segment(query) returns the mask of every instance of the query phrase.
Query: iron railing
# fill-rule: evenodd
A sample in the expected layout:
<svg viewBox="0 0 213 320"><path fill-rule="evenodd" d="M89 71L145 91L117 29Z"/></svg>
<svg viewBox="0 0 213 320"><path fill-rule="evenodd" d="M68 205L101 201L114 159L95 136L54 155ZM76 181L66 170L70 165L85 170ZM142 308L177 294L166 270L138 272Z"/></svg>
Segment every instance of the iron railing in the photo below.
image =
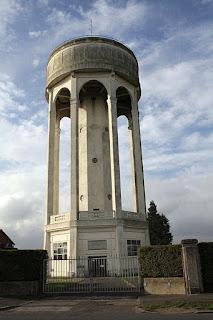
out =
<svg viewBox="0 0 213 320"><path fill-rule="evenodd" d="M90 256L91 257L82 257L59 260L48 259L44 261L44 278L43 289L44 293L80 293L103 292L139 292L141 289L138 262L138 257L136 256L129 257L125 256L99 256L94 257Z"/></svg>

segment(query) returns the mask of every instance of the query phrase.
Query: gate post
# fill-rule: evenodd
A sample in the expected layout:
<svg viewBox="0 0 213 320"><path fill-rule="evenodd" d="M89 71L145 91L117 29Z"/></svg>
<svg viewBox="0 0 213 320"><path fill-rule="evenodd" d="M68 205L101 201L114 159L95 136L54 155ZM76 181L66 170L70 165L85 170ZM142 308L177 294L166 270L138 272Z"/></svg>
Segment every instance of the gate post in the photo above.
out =
<svg viewBox="0 0 213 320"><path fill-rule="evenodd" d="M182 250L183 268L185 281L186 289L186 293L189 294L194 294L203 292L203 288L202 277L201 271L200 258L197 245L198 242L197 239L185 239L181 241L182 246Z"/></svg>
<svg viewBox="0 0 213 320"><path fill-rule="evenodd" d="M44 259L43 262L42 269L41 278L42 284L41 284L43 291L44 294L46 292L45 288L46 290L47 271L47 259Z"/></svg>

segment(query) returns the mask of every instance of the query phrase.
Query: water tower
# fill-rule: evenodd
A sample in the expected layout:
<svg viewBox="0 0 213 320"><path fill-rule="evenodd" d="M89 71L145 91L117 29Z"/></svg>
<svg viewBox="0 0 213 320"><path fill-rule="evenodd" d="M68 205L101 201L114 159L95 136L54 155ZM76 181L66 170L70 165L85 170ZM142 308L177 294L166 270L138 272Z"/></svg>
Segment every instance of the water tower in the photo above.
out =
<svg viewBox="0 0 213 320"><path fill-rule="evenodd" d="M46 215L44 247L52 259L63 259L80 256L89 257L116 255L137 255L137 246L142 245L149 245L148 225L146 220L146 216L140 133L138 110L138 101L140 97L140 87L138 75L138 64L135 56L132 51L121 43L111 39L99 37L85 37L69 41L55 49L48 60L47 69L46 98L49 104L48 125L48 165ZM128 120L129 130L134 208L133 212L122 210L118 141L117 118L121 115L126 116ZM69 117L71 121L71 190L70 199L66 200L71 202L71 212L59 213L59 167L60 137L60 120L64 117Z"/></svg>

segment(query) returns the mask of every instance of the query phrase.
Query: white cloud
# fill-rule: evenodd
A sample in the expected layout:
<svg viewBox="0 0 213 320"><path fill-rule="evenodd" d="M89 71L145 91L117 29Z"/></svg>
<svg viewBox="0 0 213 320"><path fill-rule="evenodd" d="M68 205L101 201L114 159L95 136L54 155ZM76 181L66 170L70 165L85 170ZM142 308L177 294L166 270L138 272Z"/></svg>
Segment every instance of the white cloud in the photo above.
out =
<svg viewBox="0 0 213 320"><path fill-rule="evenodd" d="M8 32L8 28L14 21L15 17L17 17L21 8L20 2L13 0L8 1L6 0L1 0L0 20L0 35L4 35Z"/></svg>
<svg viewBox="0 0 213 320"><path fill-rule="evenodd" d="M37 38L43 33L40 31L33 31L29 32L30 39L31 38Z"/></svg>
<svg viewBox="0 0 213 320"><path fill-rule="evenodd" d="M4 117L12 118L16 117L18 112L22 112L26 110L27 106L22 103L22 101L25 97L25 92L21 89L19 89L13 81L11 81L10 77L4 74L0 74L0 115Z"/></svg>
<svg viewBox="0 0 213 320"><path fill-rule="evenodd" d="M17 88L17 87L14 82L12 82L9 76L5 74L0 74L0 90L4 93L6 94L9 93L13 96L18 97L24 97L25 95L24 91L21 89Z"/></svg>
<svg viewBox="0 0 213 320"><path fill-rule="evenodd" d="M1 228L8 233L18 248L41 248L43 244L43 229L45 214L46 178L46 149L47 133L41 125L35 124L33 120L21 121L20 124L12 122L8 119L0 118L0 142L1 148L0 152L1 168L0 202L1 224Z"/></svg>
<svg viewBox="0 0 213 320"><path fill-rule="evenodd" d="M92 17L94 25L94 34L98 33L105 34L106 32L112 34L114 33L117 36L125 32L126 29L129 29L138 25L138 21L140 21L140 25L144 23L146 15L146 6L141 2L130 1L126 2L124 6L114 6L103 0L99 0L94 2L92 9L85 12L81 10L81 14L89 19ZM118 26L118 20L119 22L119 29Z"/></svg>
<svg viewBox="0 0 213 320"><path fill-rule="evenodd" d="M185 137L183 137L181 145L181 148L184 150L200 150L198 151L206 150L206 156L209 155L209 149L213 144L213 133L208 134L204 136L202 136L200 132L195 132Z"/></svg>
<svg viewBox="0 0 213 320"><path fill-rule="evenodd" d="M0 152L1 158L5 159L9 161L14 161L26 163L45 163L46 149L47 133L42 125L38 125L29 120L23 121L19 124L14 124L7 120L2 118L0 121L0 142L1 148ZM16 138L14 142L14 137Z"/></svg>
<svg viewBox="0 0 213 320"><path fill-rule="evenodd" d="M33 59L33 66L35 67L39 66L40 61L38 60L40 59Z"/></svg>
<svg viewBox="0 0 213 320"><path fill-rule="evenodd" d="M207 4L213 5L213 1L211 0L201 0L201 4L204 5L209 5Z"/></svg>
<svg viewBox="0 0 213 320"><path fill-rule="evenodd" d="M89 10L85 10L80 6L71 6L73 13L60 10L53 8L52 12L48 15L47 20L50 26L54 31L54 37L57 41L64 33L69 34L69 38L76 36L90 34L90 19L93 18L93 34L112 34L116 37L120 37L121 34L125 34L126 31L138 26L138 21L140 21L140 25L145 22L146 12L146 6L141 2L129 1L122 5L118 7L113 5L107 1L102 0L98 0L94 2ZM74 11L78 14L76 16ZM119 22L119 28L118 25L118 20Z"/></svg>
<svg viewBox="0 0 213 320"><path fill-rule="evenodd" d="M11 41L14 41L15 37L15 32L13 28L13 24L18 16L22 13L23 9L20 2L13 0L8 1L6 0L1 0L0 21L0 49L3 51L8 51L12 50Z"/></svg>
<svg viewBox="0 0 213 320"><path fill-rule="evenodd" d="M20 105L17 107L18 111L23 112L27 110L29 108L25 105Z"/></svg>
<svg viewBox="0 0 213 320"><path fill-rule="evenodd" d="M149 201L154 200L158 207L158 211L164 213L169 218L172 232L174 236L174 243L180 243L180 240L186 238L199 238L199 241L212 241L212 233L213 217L211 213L212 212L213 200L211 193L208 191L213 189L213 175L207 170L202 169L202 173L200 174L196 167L195 169L173 178L167 179L159 179L155 178L151 179L146 179L146 189L147 207L149 207Z"/></svg>
<svg viewBox="0 0 213 320"><path fill-rule="evenodd" d="M44 194L40 193L34 194L30 192L31 188L28 192L25 192L24 196L20 197L16 197L14 196L8 199L8 200L4 206L0 205L1 217L1 226L4 231L10 236L15 243L17 248L21 249L22 248L42 248L43 244L43 233L44 215L45 209L44 205L45 201ZM20 184L18 187L24 190L25 186ZM18 181L16 178L15 180L16 186ZM33 175L32 174L31 179L30 177L32 183ZM2 196L0 199L2 200Z"/></svg>
<svg viewBox="0 0 213 320"><path fill-rule="evenodd" d="M185 34L189 37L189 43L193 42L192 49L199 51L202 58L192 57L180 63L173 64L168 64L169 58L167 48L164 53L166 39L157 44L157 53L162 52L158 57L164 56L163 60L160 59L158 67L152 60L146 60L142 66L142 88L143 118L141 122L141 127L143 142L143 148L145 160L150 170L163 168L164 163L166 168L175 170L175 161L178 169L182 165L189 165L193 163L199 161L199 155L204 159L206 154L206 159L204 162L204 166L209 162L212 156L211 149L212 134L205 133L207 129L210 130L213 123L213 111L212 107L213 95L211 88L211 83L213 82L212 61L211 55L207 52L210 41L210 33L206 27L205 28L208 38L205 33L202 38L201 30L194 30L199 37L199 41L196 43L192 41L192 37L191 30L186 30ZM202 53L205 42L206 53L203 57ZM200 147L196 140L199 136ZM171 57L173 52L171 49L170 55ZM154 152L158 155L154 158ZM151 54L148 49L148 56Z"/></svg>
<svg viewBox="0 0 213 320"><path fill-rule="evenodd" d="M44 6L48 6L49 2L49 0L38 0L38 6L43 7Z"/></svg>

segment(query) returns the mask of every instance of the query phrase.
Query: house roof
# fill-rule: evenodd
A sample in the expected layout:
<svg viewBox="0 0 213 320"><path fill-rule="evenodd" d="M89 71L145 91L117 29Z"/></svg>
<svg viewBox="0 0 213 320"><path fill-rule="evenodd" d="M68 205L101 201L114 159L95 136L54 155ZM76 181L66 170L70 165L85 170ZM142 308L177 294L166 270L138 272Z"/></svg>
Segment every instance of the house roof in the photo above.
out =
<svg viewBox="0 0 213 320"><path fill-rule="evenodd" d="M0 242L1 240L1 236L5 237L3 238L8 240L13 244L15 244L9 237L1 228L0 230Z"/></svg>

